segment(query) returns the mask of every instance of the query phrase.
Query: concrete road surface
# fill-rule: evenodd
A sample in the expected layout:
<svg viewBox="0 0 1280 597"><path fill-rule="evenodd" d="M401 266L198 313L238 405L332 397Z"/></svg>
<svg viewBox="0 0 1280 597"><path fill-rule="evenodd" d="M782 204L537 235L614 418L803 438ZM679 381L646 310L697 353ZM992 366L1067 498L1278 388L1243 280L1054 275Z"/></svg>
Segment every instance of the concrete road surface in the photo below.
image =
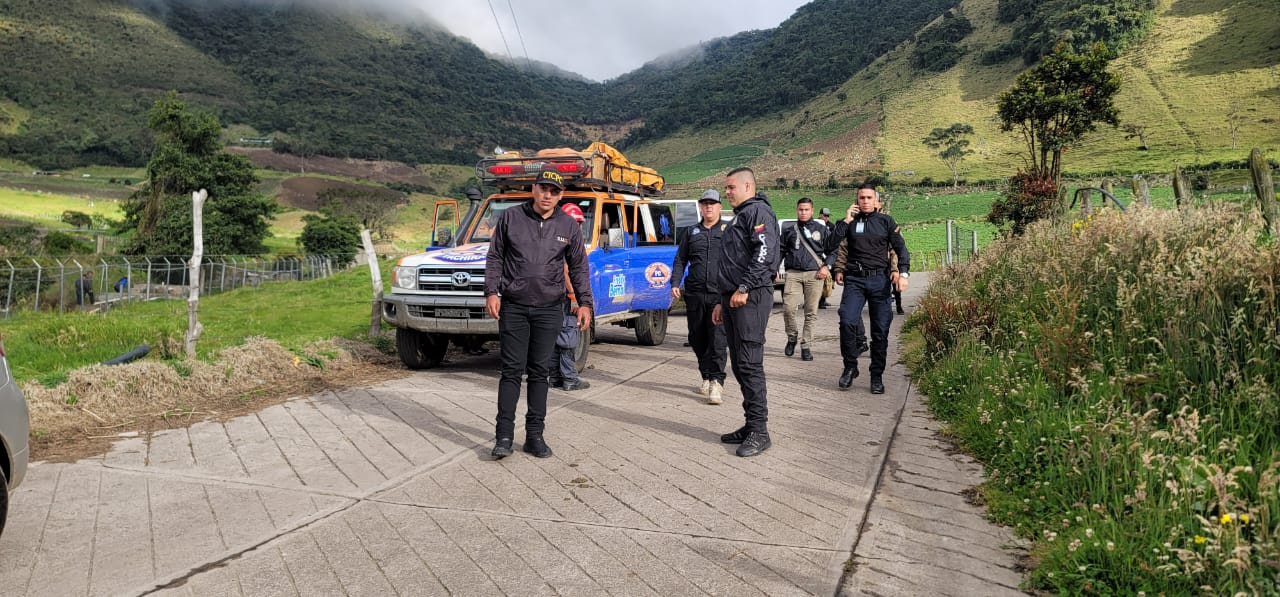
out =
<svg viewBox="0 0 1280 597"><path fill-rule="evenodd" d="M119 441L107 455L73 464L36 464L12 501L8 526L0 543L0 595L806 595L985 595L1018 594L1019 574L1009 532L987 523L962 493L981 480L981 467L947 450L901 365L890 366L885 396L869 395L866 357L852 391L840 391L836 309L822 310L812 363L783 357L782 315L772 317L766 354L773 449L754 459L737 458L717 437L743 424L739 390L730 377L723 406L706 405L693 391L701 380L685 340L683 317L673 317L665 345L640 347L628 329L603 328L584 377L593 384L585 393L552 391L547 436L556 456L542 461L519 452L500 462L490 461L498 356L472 357L389 383L298 398L248 416ZM907 301L912 303L928 279L917 275Z"/></svg>

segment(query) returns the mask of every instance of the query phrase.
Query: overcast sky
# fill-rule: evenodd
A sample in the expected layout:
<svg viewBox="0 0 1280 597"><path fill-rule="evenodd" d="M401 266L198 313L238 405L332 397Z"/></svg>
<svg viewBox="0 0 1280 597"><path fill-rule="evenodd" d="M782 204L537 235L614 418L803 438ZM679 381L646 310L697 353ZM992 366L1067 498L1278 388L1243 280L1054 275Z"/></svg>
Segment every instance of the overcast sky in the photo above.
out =
<svg viewBox="0 0 1280 597"><path fill-rule="evenodd" d="M702 42L748 30L774 28L809 0L646 0L623 2L608 0L383 0L389 3L400 1L417 6L457 35L468 38L479 47L493 54L507 55L503 35L512 56L521 61L526 53L530 59L544 61L599 81L610 79L631 71L664 54Z"/></svg>

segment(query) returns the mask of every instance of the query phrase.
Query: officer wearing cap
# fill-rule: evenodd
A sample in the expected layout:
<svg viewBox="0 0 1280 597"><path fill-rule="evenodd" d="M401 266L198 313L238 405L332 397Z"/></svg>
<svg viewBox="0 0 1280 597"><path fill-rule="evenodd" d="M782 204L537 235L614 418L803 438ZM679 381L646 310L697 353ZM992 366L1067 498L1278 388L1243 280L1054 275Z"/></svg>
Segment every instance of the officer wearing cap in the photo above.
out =
<svg viewBox="0 0 1280 597"><path fill-rule="evenodd" d="M713 323L711 315L720 298L717 282L720 243L728 224L721 222L722 202L719 193L712 188L702 194L698 202L701 221L689 229L680 241L672 267L671 293L674 299L684 298L690 345L697 356L702 381L697 393L706 397L709 404L721 404L727 357L727 340L724 328Z"/></svg>
<svg viewBox="0 0 1280 597"><path fill-rule="evenodd" d="M847 243L848 260L843 272L837 272L837 281L844 284L840 309L840 338L844 369L837 383L841 389L848 389L858 374L857 359L862 350L858 343L863 305L867 306L870 312L871 343L870 388L872 394L884 394L883 373L886 367L888 334L893 315L889 300L895 283L890 278L890 251L897 255L898 290L906 291L909 275L909 254L896 222L890 216L876 211L880 195L873 187L864 186L858 190L856 202L850 206L844 219L836 225L834 240Z"/></svg>
<svg viewBox="0 0 1280 597"><path fill-rule="evenodd" d="M556 208L564 188L563 178L556 170L547 169L540 172L532 185L530 202L504 210L496 223L490 242L485 274L486 308L489 316L498 319L502 368L498 392L498 410L492 455L496 460L511 455L514 435L514 418L523 376L528 376L524 451L543 459L553 454L544 437L550 363L566 307L565 263L579 304L577 318L579 329L584 331L592 321L593 301L581 227L571 216Z"/></svg>

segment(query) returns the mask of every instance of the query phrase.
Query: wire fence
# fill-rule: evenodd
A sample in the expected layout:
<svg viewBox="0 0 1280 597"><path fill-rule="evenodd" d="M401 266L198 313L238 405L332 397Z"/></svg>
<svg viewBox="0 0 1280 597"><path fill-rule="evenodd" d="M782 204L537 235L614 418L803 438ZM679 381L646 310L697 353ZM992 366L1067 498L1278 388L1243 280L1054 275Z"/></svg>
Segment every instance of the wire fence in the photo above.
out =
<svg viewBox="0 0 1280 597"><path fill-rule="evenodd" d="M69 311L104 309L118 302L164 299L183 299L189 296L192 279L188 257L172 256L98 256L83 257L27 257L0 259L0 319L8 319L20 312L38 312L65 313ZM267 281L309 280L328 277L353 265L352 259L323 255L297 257L203 256L197 279L201 295L210 295L244 287L256 287Z"/></svg>

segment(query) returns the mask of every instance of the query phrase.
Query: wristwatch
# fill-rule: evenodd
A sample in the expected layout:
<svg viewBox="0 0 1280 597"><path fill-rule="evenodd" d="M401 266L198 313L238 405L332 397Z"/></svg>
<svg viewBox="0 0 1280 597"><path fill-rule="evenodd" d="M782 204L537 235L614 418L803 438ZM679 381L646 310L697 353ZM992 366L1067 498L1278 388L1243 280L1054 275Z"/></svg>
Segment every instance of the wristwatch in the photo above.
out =
<svg viewBox="0 0 1280 597"><path fill-rule="evenodd" d="M909 273L907 272L900 272L899 275L902 278L909 278Z"/></svg>
<svg viewBox="0 0 1280 597"><path fill-rule="evenodd" d="M747 294L748 293L748 289L746 285L745 284L741 284L737 287L736 291L740 293Z"/></svg>

